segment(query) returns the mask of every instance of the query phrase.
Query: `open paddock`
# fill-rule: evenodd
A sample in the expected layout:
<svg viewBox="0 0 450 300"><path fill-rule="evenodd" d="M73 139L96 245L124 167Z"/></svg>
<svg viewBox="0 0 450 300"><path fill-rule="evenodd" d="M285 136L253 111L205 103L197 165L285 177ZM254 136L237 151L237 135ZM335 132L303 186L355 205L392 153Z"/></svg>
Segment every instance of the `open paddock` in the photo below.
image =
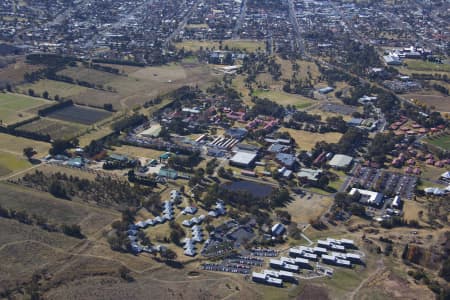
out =
<svg viewBox="0 0 450 300"><path fill-rule="evenodd" d="M86 125L91 125L111 116L112 113L104 110L90 108L73 105L74 106L69 106L59 109L48 114L47 117L64 121L78 123Z"/></svg>
<svg viewBox="0 0 450 300"><path fill-rule="evenodd" d="M120 75L93 69L80 66L75 67L68 67L58 72L58 74L70 77L76 80L80 80L88 82L97 85L103 85L106 89L106 85L111 81L115 79Z"/></svg>
<svg viewBox="0 0 450 300"><path fill-rule="evenodd" d="M42 192L11 184L0 183L0 187L2 191L2 196L0 200L0 204L3 208L18 210L23 210L31 215L44 216L50 223L63 224L79 224L83 233L88 235L97 231L110 223L117 218L120 218L120 213L111 209L100 207L75 200L71 201L67 201L56 198L48 193Z"/></svg>
<svg viewBox="0 0 450 300"><path fill-rule="evenodd" d="M18 129L31 132L38 132L44 134L48 134L53 139L67 139L72 138L77 135L81 131L87 127L81 125L64 122L45 118L40 119L22 126L18 127Z"/></svg>
<svg viewBox="0 0 450 300"><path fill-rule="evenodd" d="M11 124L19 122L31 118L37 114L30 111L34 108L38 108L51 103L51 102L43 99L31 97L23 95L11 93L0 93L0 119L2 123L7 124Z"/></svg>
<svg viewBox="0 0 450 300"><path fill-rule="evenodd" d="M8 175L14 172L19 171L31 166L31 165L27 160L22 157L13 154L8 152L4 152L0 150L0 176L3 176Z"/></svg>
<svg viewBox="0 0 450 300"><path fill-rule="evenodd" d="M29 83L21 85L16 88L22 92L26 94L30 88L36 93L42 95L46 90L51 98L57 95L64 98L73 98L73 96L78 95L90 89L81 86L53 80L43 79L31 84Z"/></svg>
<svg viewBox="0 0 450 300"><path fill-rule="evenodd" d="M37 152L36 157L41 157L45 156L50 148L50 144L48 143L33 140L2 133L0 133L0 150L9 153L14 154L17 156L23 156L23 149L27 147L31 147Z"/></svg>

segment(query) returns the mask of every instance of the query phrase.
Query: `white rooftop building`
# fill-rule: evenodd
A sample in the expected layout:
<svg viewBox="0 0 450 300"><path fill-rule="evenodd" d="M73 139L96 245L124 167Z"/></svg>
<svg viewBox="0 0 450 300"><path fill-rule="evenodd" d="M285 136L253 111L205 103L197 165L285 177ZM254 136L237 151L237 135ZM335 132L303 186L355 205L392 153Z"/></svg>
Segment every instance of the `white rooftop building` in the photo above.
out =
<svg viewBox="0 0 450 300"><path fill-rule="evenodd" d="M353 195L357 192L363 196L364 198L362 202L366 204L374 206L378 206L382 205L383 201L383 194L381 193L376 192L367 190L352 188L349 194Z"/></svg>

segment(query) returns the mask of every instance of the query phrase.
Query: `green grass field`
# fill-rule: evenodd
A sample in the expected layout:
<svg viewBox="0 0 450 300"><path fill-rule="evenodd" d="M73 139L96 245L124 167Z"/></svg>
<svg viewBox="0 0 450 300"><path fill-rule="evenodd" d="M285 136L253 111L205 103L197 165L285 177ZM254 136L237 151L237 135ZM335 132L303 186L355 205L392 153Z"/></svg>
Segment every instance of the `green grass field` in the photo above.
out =
<svg viewBox="0 0 450 300"><path fill-rule="evenodd" d="M8 93L0 93L0 120L6 124L10 124L27 119L35 115L29 111L34 108L48 104L50 102L43 99L36 98L18 94Z"/></svg>
<svg viewBox="0 0 450 300"><path fill-rule="evenodd" d="M0 176L4 176L9 174L13 172L19 171L27 168L31 166L31 162L30 164L26 159L18 157L17 155L14 155L10 153L0 151Z"/></svg>
<svg viewBox="0 0 450 300"><path fill-rule="evenodd" d="M427 61L419 60L408 59L404 61L407 65L408 69L412 70L423 71L429 71L446 72L450 72L450 64L439 64Z"/></svg>
<svg viewBox="0 0 450 300"><path fill-rule="evenodd" d="M450 150L450 134L446 134L436 138L430 138L426 139L426 142L433 145L441 148L445 150Z"/></svg>
<svg viewBox="0 0 450 300"><path fill-rule="evenodd" d="M258 90L254 92L253 91L253 95L261 98L267 98L281 105L290 105L294 106L298 109L302 109L306 108L310 106L314 103L313 100L307 98L299 95L291 94L286 93L282 91L272 91L274 90L268 91Z"/></svg>

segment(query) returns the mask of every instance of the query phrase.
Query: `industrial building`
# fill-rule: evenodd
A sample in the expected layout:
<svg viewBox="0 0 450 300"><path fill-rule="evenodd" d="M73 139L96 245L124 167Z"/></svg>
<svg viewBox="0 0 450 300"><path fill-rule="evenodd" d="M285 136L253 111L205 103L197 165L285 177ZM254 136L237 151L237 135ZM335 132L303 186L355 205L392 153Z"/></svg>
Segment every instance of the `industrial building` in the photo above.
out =
<svg viewBox="0 0 450 300"><path fill-rule="evenodd" d="M334 168L339 169L348 169L353 161L353 157L347 155L339 154L335 154L331 160L330 159L329 165Z"/></svg>
<svg viewBox="0 0 450 300"><path fill-rule="evenodd" d="M229 161L230 165L236 166L238 167L247 168L252 167L256 159L257 155L256 153L239 151L235 153L235 154Z"/></svg>

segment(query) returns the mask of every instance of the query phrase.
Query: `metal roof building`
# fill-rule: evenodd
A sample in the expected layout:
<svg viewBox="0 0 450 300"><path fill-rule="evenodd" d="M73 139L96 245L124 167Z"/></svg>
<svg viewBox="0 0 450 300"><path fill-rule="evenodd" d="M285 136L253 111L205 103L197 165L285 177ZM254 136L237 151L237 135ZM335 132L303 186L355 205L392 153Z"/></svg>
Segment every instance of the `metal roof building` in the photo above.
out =
<svg viewBox="0 0 450 300"><path fill-rule="evenodd" d="M329 163L330 166L336 168L348 168L352 162L353 161L353 157L347 155L339 154L334 155L334 156Z"/></svg>
<svg viewBox="0 0 450 300"><path fill-rule="evenodd" d="M254 162L257 156L257 154L248 152L239 151L229 160L230 164L240 167L247 167L251 166Z"/></svg>

